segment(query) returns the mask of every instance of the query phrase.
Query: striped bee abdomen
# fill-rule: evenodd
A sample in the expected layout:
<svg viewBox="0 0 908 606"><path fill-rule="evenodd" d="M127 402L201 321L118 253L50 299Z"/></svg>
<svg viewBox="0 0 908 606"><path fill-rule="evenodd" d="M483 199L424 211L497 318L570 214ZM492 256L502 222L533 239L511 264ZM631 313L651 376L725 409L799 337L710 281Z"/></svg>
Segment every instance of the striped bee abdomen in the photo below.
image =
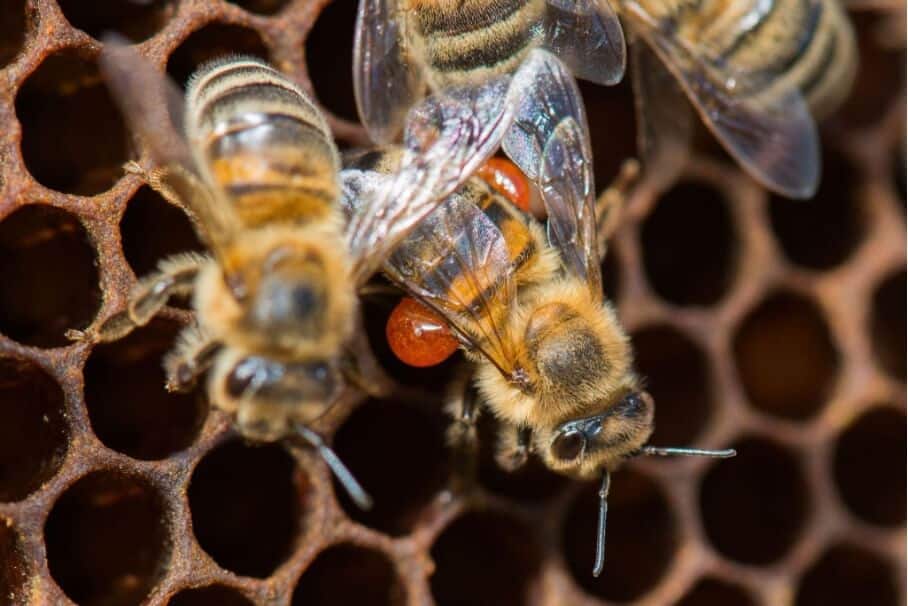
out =
<svg viewBox="0 0 908 606"><path fill-rule="evenodd" d="M430 86L435 89L481 81L495 75L512 72L518 66L528 52L541 43L542 32L539 27L545 7L545 0L469 0L465 2L446 0L416 0L411 2L413 26L423 50Z"/></svg>
<svg viewBox="0 0 908 606"><path fill-rule="evenodd" d="M822 118L838 106L851 87L857 66L857 52L852 28L838 0L767 0L763 2L747 2L731 0L688 2L677 0L673 17L679 36L691 46L698 47L718 64L727 66L730 73L745 77L736 79L738 86L751 86L756 95L780 83L802 91L815 116Z"/></svg>
<svg viewBox="0 0 908 606"><path fill-rule="evenodd" d="M282 74L256 59L235 58L203 66L191 79L187 96L186 129L188 138L196 143L197 164L215 188L224 192L245 225L253 227L276 222L300 223L325 217L337 212L339 158L327 125L310 99Z"/></svg>

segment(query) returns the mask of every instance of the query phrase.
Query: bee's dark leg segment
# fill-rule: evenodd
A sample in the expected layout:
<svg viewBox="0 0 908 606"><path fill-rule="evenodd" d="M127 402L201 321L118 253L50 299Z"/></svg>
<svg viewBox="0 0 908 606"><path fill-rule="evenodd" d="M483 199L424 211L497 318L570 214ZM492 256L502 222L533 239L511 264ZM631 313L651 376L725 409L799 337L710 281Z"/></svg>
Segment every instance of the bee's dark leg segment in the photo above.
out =
<svg viewBox="0 0 908 606"><path fill-rule="evenodd" d="M294 428L299 436L310 446L315 449L353 501L363 510L369 510L374 502L333 450L327 445L319 434L300 423L295 423Z"/></svg>
<svg viewBox="0 0 908 606"><path fill-rule="evenodd" d="M641 172L640 162L635 159L627 159L622 163L619 173L608 187L596 200L596 217L598 241L598 249L601 261L605 259L607 248L607 242L616 231L620 225L622 217L632 190L637 183Z"/></svg>
<svg viewBox="0 0 908 606"><path fill-rule="evenodd" d="M524 426L512 426L502 430L512 432L511 436L505 435L501 442L501 446L496 456L499 466L508 471L515 471L524 465L528 459L532 436L531 428Z"/></svg>
<svg viewBox="0 0 908 606"><path fill-rule="evenodd" d="M596 551L593 573L594 578L600 576L604 566L604 554L606 534L606 526L608 506L607 499L610 487L610 473L606 470L603 475L601 486L598 492L599 500L599 511L597 528Z"/></svg>
<svg viewBox="0 0 908 606"><path fill-rule="evenodd" d="M480 401L478 392L470 379L465 382L461 395L454 403L451 413L454 418L448 429L447 435L449 443L452 449L452 464L454 471L454 478L461 488L469 488L475 484L478 464L478 441L477 424L480 407Z"/></svg>
<svg viewBox="0 0 908 606"><path fill-rule="evenodd" d="M346 382L371 397L378 398L387 396L393 388L392 382L375 359L360 314L355 314L356 324L352 340L346 344L339 358L339 368Z"/></svg>
<svg viewBox="0 0 908 606"><path fill-rule="evenodd" d="M184 329L178 337L177 344L165 358L164 363L166 382L165 386L168 391L177 392L186 392L194 386L199 376L205 373L213 364L216 353L220 350L221 344L204 331L196 324L192 324Z"/></svg>
<svg viewBox="0 0 908 606"><path fill-rule="evenodd" d="M159 263L157 271L139 281L132 293L126 309L112 316L102 323L95 335L80 331L68 331L66 336L72 340L95 339L102 342L114 341L124 337L135 329L148 323L165 305L172 296L190 294L201 268L210 261L209 257L194 253L181 253L164 259Z"/></svg>

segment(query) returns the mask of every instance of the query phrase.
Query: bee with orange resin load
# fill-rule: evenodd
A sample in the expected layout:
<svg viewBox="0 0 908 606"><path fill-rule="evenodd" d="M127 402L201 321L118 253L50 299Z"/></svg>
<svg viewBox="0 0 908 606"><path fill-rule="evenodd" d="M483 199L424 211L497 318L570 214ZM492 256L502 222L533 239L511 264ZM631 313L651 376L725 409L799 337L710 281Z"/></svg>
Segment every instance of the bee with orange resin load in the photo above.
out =
<svg viewBox="0 0 908 606"><path fill-rule="evenodd" d="M653 429L653 403L634 371L629 341L609 303L604 298L601 284L598 223L589 146L582 127L569 117L547 132L544 146L532 150L542 185L540 195L548 216L545 230L530 216L522 212L483 180L475 177L450 196L408 235L384 264L385 275L444 320L475 367L471 390L459 398L453 437L464 442L463 448L475 448L473 426L480 407L487 407L502 424L500 461L508 467L519 467L533 451L551 470L581 479L600 478L600 513L594 574L600 574L604 560L605 526L610 475L628 459L642 455L673 455L734 456L734 451L655 447L647 443ZM361 155L346 166L345 173L386 173L394 171L395 152L377 151ZM370 199L345 196L345 204L353 207Z"/></svg>
<svg viewBox="0 0 908 606"><path fill-rule="evenodd" d="M357 504L368 507L369 497L318 434L308 427L338 395L344 382L357 382L355 357L348 346L354 329L358 289L408 231L484 159L477 150L487 133L479 129L466 133L420 123L419 151L405 151L400 167L383 191L368 191L381 199L363 208L382 207L382 213L363 212L346 221L339 202L342 186L339 155L323 116L312 101L284 75L256 58L234 57L209 63L192 75L185 95L132 49L115 41L107 41L100 60L107 80L156 168L147 171L135 162L126 167L190 215L210 254L181 254L161 261L158 271L138 281L126 308L88 331L69 334L75 340L108 341L118 339L150 321L174 295L191 294L197 322L185 330L165 362L168 390L187 390L206 372L210 402L233 416L238 432L247 439L267 441L296 436L316 448ZM435 115L456 115L458 127L481 115L481 110L452 99L432 98L422 109ZM183 134L173 126L168 112L182 107ZM483 119L494 129L495 119Z"/></svg>

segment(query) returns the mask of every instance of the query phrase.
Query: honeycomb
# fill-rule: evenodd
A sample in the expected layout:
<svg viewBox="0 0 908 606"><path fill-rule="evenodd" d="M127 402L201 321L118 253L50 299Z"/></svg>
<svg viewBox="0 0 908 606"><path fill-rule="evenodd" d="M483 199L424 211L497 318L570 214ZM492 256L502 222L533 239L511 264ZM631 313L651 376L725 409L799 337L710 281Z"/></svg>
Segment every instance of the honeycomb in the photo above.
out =
<svg viewBox="0 0 908 606"><path fill-rule="evenodd" d="M387 379L382 399L347 398L316 424L376 499L374 510L359 512L335 486L323 463L305 449L244 444L201 394L166 394L159 360L189 316L184 302L121 342L98 346L67 343L63 332L97 323L124 307L130 287L164 255L200 247L185 216L119 168L133 153L128 133L98 74L99 35L113 30L140 44L140 51L181 82L201 61L229 50L266 57L318 96L343 147L367 141L355 117L350 70L355 0L135 0L0 0L0 446L0 604L120 605L516 604L767 605L905 604L905 60L905 6L898 0L854 0L848 5L859 32L862 68L851 100L823 126L825 179L814 203L792 203L766 194L704 137L680 181L662 196L640 187L605 262L606 289L615 299L657 403L657 444L738 448L731 460L639 460L614 477L605 573L592 578L596 486L562 479L533 462L518 474L504 474L491 463L491 423L481 425L484 447L475 491L453 491L440 387L460 374L459 360L419 372L392 361L381 328L394 301L366 301L366 329ZM583 85L593 133L598 184L604 188L623 159L634 154L634 124L629 85L608 89Z"/></svg>

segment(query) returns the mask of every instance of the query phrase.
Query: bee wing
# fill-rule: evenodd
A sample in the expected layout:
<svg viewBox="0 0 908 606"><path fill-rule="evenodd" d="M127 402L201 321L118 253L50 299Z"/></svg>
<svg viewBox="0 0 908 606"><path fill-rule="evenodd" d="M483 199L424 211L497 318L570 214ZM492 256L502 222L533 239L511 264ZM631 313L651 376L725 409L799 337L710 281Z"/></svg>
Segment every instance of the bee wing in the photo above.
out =
<svg viewBox="0 0 908 606"><path fill-rule="evenodd" d="M384 267L387 275L414 296L443 316L464 342L480 352L508 376L514 367L514 349L505 332L506 321L510 317L515 300L515 283L506 243L496 225L466 197L456 193L450 196L423 221L388 259Z"/></svg>
<svg viewBox="0 0 908 606"><path fill-rule="evenodd" d="M563 63L546 50L534 49L515 74L508 91L507 107L514 112L513 123L505 135L502 146L505 152L530 179L538 180L543 153L546 144L562 120L572 118L585 135L588 131L586 118L581 97L574 78Z"/></svg>
<svg viewBox="0 0 908 606"><path fill-rule="evenodd" d="M577 77L604 85L614 85L622 79L626 65L626 51L624 35L617 15L607 0L548 0L544 23L545 45L568 66Z"/></svg>
<svg viewBox="0 0 908 606"><path fill-rule="evenodd" d="M354 46L354 92L358 112L372 139L379 143L388 143L394 139L403 125L407 111L424 92L424 79L422 69L410 56L400 24L403 15L398 12L395 0L360 0L357 18Z"/></svg>
<svg viewBox="0 0 908 606"><path fill-rule="evenodd" d="M565 266L568 270L586 281L595 297L602 298L602 287L596 230L597 226L592 166L588 142L579 126L571 117L560 123L545 147L540 174L541 193L548 215L547 229L549 242L559 250Z"/></svg>
<svg viewBox="0 0 908 606"><path fill-rule="evenodd" d="M664 191L675 182L683 170L690 151L693 125L691 108L686 96L678 83L662 62L644 42L638 39L631 42L631 71L638 128L638 152L643 160L645 175L657 191Z"/></svg>
<svg viewBox="0 0 908 606"><path fill-rule="evenodd" d="M183 91L163 73L141 55L122 37L109 34L104 37L104 44L99 59L101 71L117 105L140 142L147 148L154 165L166 169L160 185L172 193L191 217L199 234L216 252L236 231L235 217L226 212L227 205L218 204L212 196L212 186L197 173L190 147L181 132L185 106Z"/></svg>
<svg viewBox="0 0 908 606"><path fill-rule="evenodd" d="M100 68L107 84L113 93L114 100L136 134L149 151L153 161L159 165L176 165L195 173L191 151L178 129L184 114L184 94L179 87L132 47L126 39L110 33L104 37L104 44L99 59Z"/></svg>
<svg viewBox="0 0 908 606"><path fill-rule="evenodd" d="M715 58L705 49L688 47L674 38L652 18L635 11L632 15L638 30L676 78L704 121L731 155L756 179L770 189L793 198L809 198L816 192L819 176L819 144L814 121L801 92L781 78L772 78L767 74L738 73L721 58Z"/></svg>
<svg viewBox="0 0 908 606"><path fill-rule="evenodd" d="M498 79L485 86L451 90L428 98L410 113L404 138L405 146L399 170L388 178L369 182L357 192L368 199L358 202L348 224L347 237L353 261L353 273L357 282L365 281L378 267L403 238L427 215L462 184L495 150L511 120L511 113L504 104L507 79Z"/></svg>

